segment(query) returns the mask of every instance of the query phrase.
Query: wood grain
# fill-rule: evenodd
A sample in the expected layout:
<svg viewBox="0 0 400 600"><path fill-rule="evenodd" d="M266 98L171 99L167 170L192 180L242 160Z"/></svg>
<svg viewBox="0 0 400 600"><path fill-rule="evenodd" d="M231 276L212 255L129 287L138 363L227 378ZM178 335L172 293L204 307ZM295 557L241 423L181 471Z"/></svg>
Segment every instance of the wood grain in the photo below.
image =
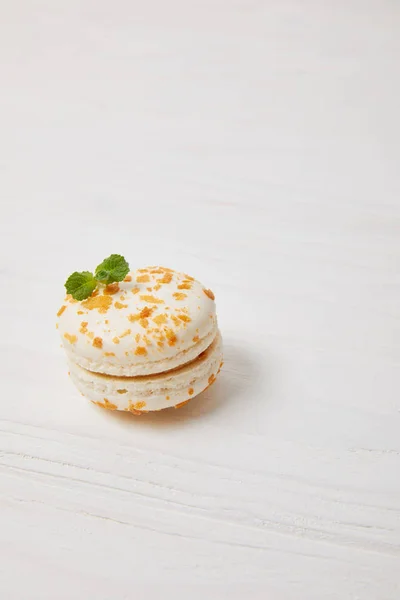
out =
<svg viewBox="0 0 400 600"><path fill-rule="evenodd" d="M15 1L3 7L0 22L0 177L2 214L0 224L1 325L0 356L2 383L0 426L0 597L6 600L100 600L175 596L179 598L397 600L400 594L400 407L400 236L399 7L391 1L265 1L146 2L72 0L67 3ZM91 269L110 252L123 253L134 266L162 263L195 275L215 292L225 347L225 365L218 383L181 410L140 417L112 414L88 405L72 387L54 326L65 279L72 270Z"/></svg>

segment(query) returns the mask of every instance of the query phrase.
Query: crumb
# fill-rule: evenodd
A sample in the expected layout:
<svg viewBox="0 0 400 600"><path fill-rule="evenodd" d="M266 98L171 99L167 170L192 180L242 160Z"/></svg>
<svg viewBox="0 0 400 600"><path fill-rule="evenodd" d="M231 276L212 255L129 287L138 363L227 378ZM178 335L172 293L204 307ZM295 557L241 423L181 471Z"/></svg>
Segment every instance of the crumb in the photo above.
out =
<svg viewBox="0 0 400 600"><path fill-rule="evenodd" d="M185 282L177 286L179 290L180 289L190 290L192 286L193 285L189 282Z"/></svg>
<svg viewBox="0 0 400 600"><path fill-rule="evenodd" d="M109 410L117 410L118 406L110 402L109 401L108 399L104 398L104 402L92 402L96 405Z"/></svg>
<svg viewBox="0 0 400 600"><path fill-rule="evenodd" d="M103 294L108 295L113 295L120 291L119 284L118 282L114 282L116 283L112 283L106 286L103 291Z"/></svg>
<svg viewBox="0 0 400 600"><path fill-rule="evenodd" d="M141 411L137 410L130 406L129 408L125 409L124 410L128 411L133 414L138 416L142 415L143 412L147 412L145 411Z"/></svg>
<svg viewBox="0 0 400 600"><path fill-rule="evenodd" d="M65 310L66 308L65 304L64 306L63 304L57 313L57 317L60 317Z"/></svg>
<svg viewBox="0 0 400 600"><path fill-rule="evenodd" d="M164 300L157 298L151 295L141 295L140 297L143 301L151 303L158 304L164 303Z"/></svg>
<svg viewBox="0 0 400 600"><path fill-rule="evenodd" d="M78 309L77 314L80 315L84 314L84 311L79 310Z"/></svg>
<svg viewBox="0 0 400 600"><path fill-rule="evenodd" d="M150 281L150 278L148 274L144 275L141 275L135 278L138 283L145 283Z"/></svg>
<svg viewBox="0 0 400 600"><path fill-rule="evenodd" d="M133 289L131 290L133 294L137 294L140 290L140 288L138 287L133 287L135 288L131 288Z"/></svg>
<svg viewBox="0 0 400 600"><path fill-rule="evenodd" d="M124 282L130 282L132 281L132 277L131 275L127 275L124 280Z"/></svg>
<svg viewBox="0 0 400 600"><path fill-rule="evenodd" d="M76 343L77 339L77 336L75 335L71 335L67 333L64 333L64 338L72 344Z"/></svg>
<svg viewBox="0 0 400 600"><path fill-rule="evenodd" d="M147 307L147 306L143 308L140 314L141 319L142 318L146 318L151 316L155 309L155 307Z"/></svg>
<svg viewBox="0 0 400 600"><path fill-rule="evenodd" d="M211 385L215 382L216 378L214 374L212 374L208 379L208 384Z"/></svg>
<svg viewBox="0 0 400 600"><path fill-rule="evenodd" d="M85 334L87 333L87 328L88 322L82 320L80 328L80 333Z"/></svg>
<svg viewBox="0 0 400 600"><path fill-rule="evenodd" d="M177 300L184 300L187 296L186 294L179 292L177 292L173 294L173 297Z"/></svg>
<svg viewBox="0 0 400 600"><path fill-rule="evenodd" d="M129 307L128 306L127 304L123 304L117 301L114 304L114 305L117 309L121 309Z"/></svg>
<svg viewBox="0 0 400 600"><path fill-rule="evenodd" d="M175 345L177 341L177 337L174 332L170 329L169 328L166 332L166 337L168 341L168 345L170 346L174 346Z"/></svg>
<svg viewBox="0 0 400 600"><path fill-rule="evenodd" d="M186 274L184 274L185 278L190 281L195 281L194 278Z"/></svg>
<svg viewBox="0 0 400 600"><path fill-rule="evenodd" d="M158 279L157 282L161 284L168 284L172 281L173 277L172 273L170 272L166 272L161 279Z"/></svg>
<svg viewBox="0 0 400 600"><path fill-rule="evenodd" d="M194 394L194 390L192 387L188 389L188 393L189 395L193 395Z"/></svg>
<svg viewBox="0 0 400 600"><path fill-rule="evenodd" d="M199 339L199 335L195 335L197 336L194 336L192 341L195 343L196 343L198 342L200 338Z"/></svg>
<svg viewBox="0 0 400 600"><path fill-rule="evenodd" d="M112 303L112 298L108 295L97 296L95 297L92 296L82 302L82 306L90 310L96 309L102 314L106 313L110 307Z"/></svg>
<svg viewBox="0 0 400 600"><path fill-rule="evenodd" d="M115 356L115 353L111 352L104 352L104 355L107 356Z"/></svg>
<svg viewBox="0 0 400 600"><path fill-rule="evenodd" d="M119 344L120 342L119 338L118 337L114 337L112 340L114 344Z"/></svg>
<svg viewBox="0 0 400 600"><path fill-rule="evenodd" d="M215 296L213 292L209 289L207 289L203 288L203 290L204 294L210 298L211 300L215 300Z"/></svg>
<svg viewBox="0 0 400 600"><path fill-rule="evenodd" d="M190 402L189 398L188 400L182 402L175 405L175 409L176 409L180 408L184 406Z"/></svg>
<svg viewBox="0 0 400 600"><path fill-rule="evenodd" d="M140 312L134 315L135 314L128 315L128 319L132 322L139 321L146 319L151 316L155 309L155 307L149 308L151 307L144 307Z"/></svg>
<svg viewBox="0 0 400 600"><path fill-rule="evenodd" d="M152 268L151 273L152 274L164 274L164 270L161 268L160 268L154 267L156 268Z"/></svg>
<svg viewBox="0 0 400 600"><path fill-rule="evenodd" d="M117 389L117 393L122 394L124 394L128 392L128 390L126 389Z"/></svg>
<svg viewBox="0 0 400 600"><path fill-rule="evenodd" d="M178 318L182 321L186 323L190 322L191 320L191 318L186 315L179 315Z"/></svg>
<svg viewBox="0 0 400 600"><path fill-rule="evenodd" d="M92 344L93 346L100 349L103 345L103 341L101 337L95 337Z"/></svg>
<svg viewBox="0 0 400 600"><path fill-rule="evenodd" d="M152 343L146 335L145 336L144 334L143 339L145 342L147 346L151 346L152 344Z"/></svg>
<svg viewBox="0 0 400 600"><path fill-rule="evenodd" d="M141 336L139 333L135 335L135 339L136 343L140 343L139 342L141 338Z"/></svg>
<svg viewBox="0 0 400 600"><path fill-rule="evenodd" d="M131 329L128 329L120 335L119 338L122 338L127 336L131 334Z"/></svg>
<svg viewBox="0 0 400 600"><path fill-rule="evenodd" d="M138 346L135 351L135 355L142 356L147 355L147 350L146 348L142 346Z"/></svg>
<svg viewBox="0 0 400 600"><path fill-rule="evenodd" d="M174 315L171 315L171 318L177 327L180 327L181 325L181 323L178 317Z"/></svg>
<svg viewBox="0 0 400 600"><path fill-rule="evenodd" d="M160 325L167 322L167 315L164 313L158 315L152 319L157 325Z"/></svg>
<svg viewBox="0 0 400 600"><path fill-rule="evenodd" d="M139 324L144 328L147 328L149 323L148 319L146 318L142 318L139 320Z"/></svg>

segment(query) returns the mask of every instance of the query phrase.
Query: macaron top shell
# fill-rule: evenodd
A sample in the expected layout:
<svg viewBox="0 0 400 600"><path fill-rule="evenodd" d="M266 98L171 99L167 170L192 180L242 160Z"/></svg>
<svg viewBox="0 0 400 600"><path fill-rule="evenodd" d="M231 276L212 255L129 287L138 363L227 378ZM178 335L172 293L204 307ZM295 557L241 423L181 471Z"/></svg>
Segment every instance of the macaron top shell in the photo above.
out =
<svg viewBox="0 0 400 600"><path fill-rule="evenodd" d="M101 286L87 300L77 301L67 295L58 313L58 328L66 351L77 364L91 371L124 376L134 376L160 372L177 367L195 358L212 343L218 330L213 292L189 276L163 267L148 267L130 272L123 282Z"/></svg>

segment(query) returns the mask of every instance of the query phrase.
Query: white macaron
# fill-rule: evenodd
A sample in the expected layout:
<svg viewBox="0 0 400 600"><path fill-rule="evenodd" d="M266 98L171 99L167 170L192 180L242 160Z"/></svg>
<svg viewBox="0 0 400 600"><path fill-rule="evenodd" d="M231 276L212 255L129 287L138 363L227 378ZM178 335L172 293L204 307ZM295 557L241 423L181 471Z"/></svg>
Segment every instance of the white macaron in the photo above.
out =
<svg viewBox="0 0 400 600"><path fill-rule="evenodd" d="M67 355L72 379L80 391L96 404L112 410L128 410L135 413L159 410L184 403L197 395L214 382L222 363L222 342L218 327L213 293L190 276L162 267L149 267L129 272L122 282L99 286L86 300L76 301L68 294L57 314L58 318L57 326Z"/></svg>

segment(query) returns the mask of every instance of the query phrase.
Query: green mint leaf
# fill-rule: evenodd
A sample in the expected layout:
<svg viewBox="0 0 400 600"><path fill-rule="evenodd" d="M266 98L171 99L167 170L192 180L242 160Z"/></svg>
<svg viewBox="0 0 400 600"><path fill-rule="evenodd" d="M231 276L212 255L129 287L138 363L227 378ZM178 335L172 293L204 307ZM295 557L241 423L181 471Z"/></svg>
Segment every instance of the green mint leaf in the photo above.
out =
<svg viewBox="0 0 400 600"><path fill-rule="evenodd" d="M68 294L71 294L74 299L80 301L85 299L90 296L97 286L97 282L92 273L90 272L84 271L82 272L75 272L70 275L65 283L65 287Z"/></svg>
<svg viewBox="0 0 400 600"><path fill-rule="evenodd" d="M122 281L129 272L129 265L126 261L123 256L116 254L112 254L99 265L97 267L95 273L95 278L102 283L107 285L114 282Z"/></svg>

